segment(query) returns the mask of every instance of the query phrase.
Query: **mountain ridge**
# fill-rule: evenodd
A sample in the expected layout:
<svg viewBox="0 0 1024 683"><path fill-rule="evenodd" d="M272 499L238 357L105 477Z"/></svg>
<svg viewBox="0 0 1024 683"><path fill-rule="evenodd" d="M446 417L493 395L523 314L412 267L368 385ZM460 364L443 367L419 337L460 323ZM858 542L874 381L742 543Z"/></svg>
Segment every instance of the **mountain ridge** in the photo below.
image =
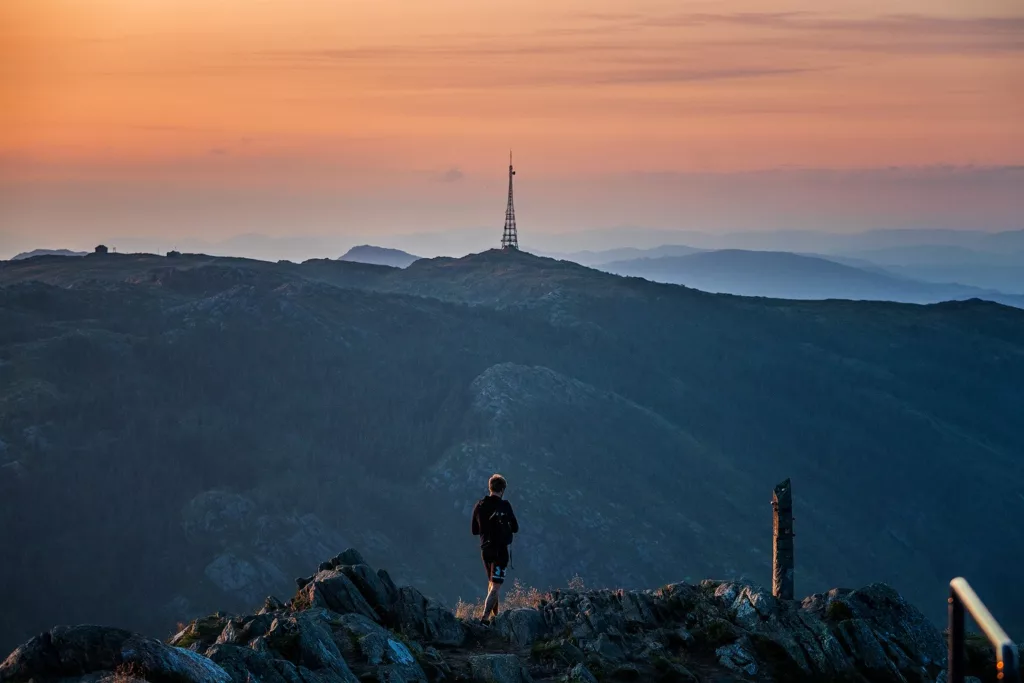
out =
<svg viewBox="0 0 1024 683"><path fill-rule="evenodd" d="M1014 497L1024 443L1015 425L1024 386L1024 312L982 300L931 305L761 299L713 294L611 274L529 254L494 251L461 259L431 259L400 269L324 259L295 264L199 256L105 255L0 264L0 530L2 546L20 548L18 562L0 567L0 643L13 643L57 621L114 622L153 632L221 606L237 610L310 562L298 549L353 544L419 590L450 600L478 595L482 582L464 517L497 462L504 463L512 500L530 530L517 544L517 570L524 581L543 588L578 572L596 585L651 586L689 576L722 576L766 583L770 548L764 501L769 483L792 476L797 494L799 587L804 593L876 581L905 586L907 598L938 622L943 610L932 598L952 575L965 574L984 595L1005 595L995 614L1011 629L1023 608L1013 590L1021 529L992 527L989 520L1021 518L1024 501ZM965 480L990 494L949 507ZM503 396L504 422L474 407ZM42 596L9 589L39 581L57 586ZM69 561L80 569L74 586L58 579ZM140 571L149 578L147 590L126 588ZM417 561L406 550L414 541L424 551ZM664 515L663 525L647 527L648 515Z"/></svg>

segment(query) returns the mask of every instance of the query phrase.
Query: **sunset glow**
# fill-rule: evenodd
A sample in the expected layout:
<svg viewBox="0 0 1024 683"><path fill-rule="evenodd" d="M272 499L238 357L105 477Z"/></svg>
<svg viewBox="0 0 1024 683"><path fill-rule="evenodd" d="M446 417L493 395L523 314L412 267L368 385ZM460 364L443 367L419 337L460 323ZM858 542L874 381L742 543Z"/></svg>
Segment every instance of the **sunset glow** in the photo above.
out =
<svg viewBox="0 0 1024 683"><path fill-rule="evenodd" d="M360 198L398 188L417 201L436 196L436 178L443 175L498 188L487 209L446 188L436 201L468 207L466 216L440 209L431 224L474 225L500 215L503 157L512 146L521 160L523 184L568 182L578 194L624 174L733 172L792 168L851 169L932 166L1016 166L1024 162L1024 11L1016 0L812 3L808 0L689 2L587 0L539 1L283 0L6 0L0 7L2 57L0 159L5 235L40 229L73 234L45 204L80 182L157 193L162 188L202 188L201 202L230 202L232 194L251 190L351 193Z"/></svg>

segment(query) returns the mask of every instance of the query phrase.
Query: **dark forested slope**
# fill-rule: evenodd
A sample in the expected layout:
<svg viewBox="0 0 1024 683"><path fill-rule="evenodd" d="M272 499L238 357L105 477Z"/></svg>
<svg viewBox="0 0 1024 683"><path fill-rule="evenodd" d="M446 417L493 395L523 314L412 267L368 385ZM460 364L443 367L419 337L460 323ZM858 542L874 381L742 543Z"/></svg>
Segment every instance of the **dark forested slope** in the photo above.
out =
<svg viewBox="0 0 1024 683"><path fill-rule="evenodd" d="M524 527L514 551L515 575L538 586L560 585L577 572L591 585L647 586L675 580L744 577L767 584L770 570L770 488L790 476L796 491L798 592L889 581L936 620L943 614L945 581L966 574L1011 627L1024 628L1017 573L1024 546L1023 516L1024 311L977 301L922 306L847 302L797 302L716 295L616 276L522 253L489 252L460 259L419 260L404 270L328 260L281 264L200 256L105 255L73 259L44 257L0 265L0 547L17 549L0 566L0 644L10 646L55 623L117 623L163 635L174 622L225 606L243 609L269 593L288 594L292 575L349 543L398 577L446 600L479 595L483 576L468 528L468 513L491 471L503 471Z"/></svg>

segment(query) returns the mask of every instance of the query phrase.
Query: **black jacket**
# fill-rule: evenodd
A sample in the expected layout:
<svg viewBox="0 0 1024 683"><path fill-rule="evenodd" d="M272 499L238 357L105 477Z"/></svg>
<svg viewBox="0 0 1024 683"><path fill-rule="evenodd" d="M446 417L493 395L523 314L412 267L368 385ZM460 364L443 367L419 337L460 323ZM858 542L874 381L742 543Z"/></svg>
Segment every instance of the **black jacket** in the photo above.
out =
<svg viewBox="0 0 1024 683"><path fill-rule="evenodd" d="M487 545L490 540L487 536L487 529L486 520L500 507L504 513L510 517L512 533L519 533L519 525L509 502L497 496L489 495L477 502L473 510L471 531L473 535L481 537L481 547Z"/></svg>

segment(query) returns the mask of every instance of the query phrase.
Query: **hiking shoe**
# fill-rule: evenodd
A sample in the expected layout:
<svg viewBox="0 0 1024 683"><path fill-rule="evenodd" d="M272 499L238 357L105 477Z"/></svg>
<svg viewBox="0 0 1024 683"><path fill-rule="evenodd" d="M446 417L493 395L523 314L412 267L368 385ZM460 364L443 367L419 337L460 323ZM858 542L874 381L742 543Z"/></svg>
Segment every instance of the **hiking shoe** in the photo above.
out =
<svg viewBox="0 0 1024 683"><path fill-rule="evenodd" d="M489 627L491 624L491 620L486 617L482 617L478 620L481 626Z"/></svg>

